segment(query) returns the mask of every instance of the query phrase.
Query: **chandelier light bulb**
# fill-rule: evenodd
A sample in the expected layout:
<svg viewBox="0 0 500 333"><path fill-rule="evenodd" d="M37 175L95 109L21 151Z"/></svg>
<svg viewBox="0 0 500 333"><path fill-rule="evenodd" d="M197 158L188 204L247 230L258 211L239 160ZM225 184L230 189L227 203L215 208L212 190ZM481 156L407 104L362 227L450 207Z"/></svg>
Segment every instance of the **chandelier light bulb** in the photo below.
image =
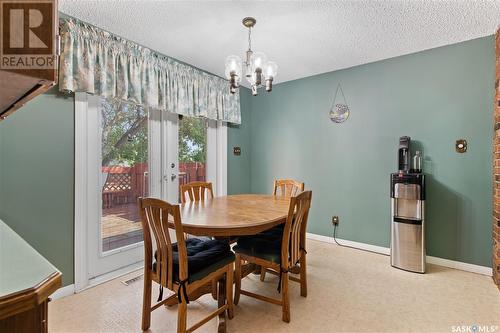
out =
<svg viewBox="0 0 500 333"><path fill-rule="evenodd" d="M241 76L241 71L242 67L241 62L241 58L235 55L231 55L226 58L225 67L225 74L227 79L231 79L235 74L239 79Z"/></svg>
<svg viewBox="0 0 500 333"><path fill-rule="evenodd" d="M264 75L266 79L273 78L277 75L278 66L276 62L270 61L268 61L265 67Z"/></svg>
<svg viewBox="0 0 500 333"><path fill-rule="evenodd" d="M264 66L267 62L267 56L262 52L256 52L252 54L251 59L251 64L253 71L262 70Z"/></svg>

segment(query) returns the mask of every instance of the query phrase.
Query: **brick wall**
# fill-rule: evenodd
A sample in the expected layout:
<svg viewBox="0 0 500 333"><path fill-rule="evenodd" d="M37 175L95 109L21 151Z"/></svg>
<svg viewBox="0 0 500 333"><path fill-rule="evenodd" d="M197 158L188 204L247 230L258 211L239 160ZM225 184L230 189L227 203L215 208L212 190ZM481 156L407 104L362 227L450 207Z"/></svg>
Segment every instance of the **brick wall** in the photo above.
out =
<svg viewBox="0 0 500 333"><path fill-rule="evenodd" d="M495 64L496 72L495 87L494 126L495 134L493 140L494 163L493 170L493 220L493 265L492 263L493 271L493 278L498 287L500 288L500 30L498 30L496 36L496 66Z"/></svg>

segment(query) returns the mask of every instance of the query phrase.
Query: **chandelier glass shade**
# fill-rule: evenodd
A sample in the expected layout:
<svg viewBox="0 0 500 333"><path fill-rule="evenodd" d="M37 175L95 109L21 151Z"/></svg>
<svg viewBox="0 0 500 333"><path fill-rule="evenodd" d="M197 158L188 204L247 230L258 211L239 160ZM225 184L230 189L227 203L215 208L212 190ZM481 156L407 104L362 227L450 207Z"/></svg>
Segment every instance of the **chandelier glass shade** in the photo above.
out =
<svg viewBox="0 0 500 333"><path fill-rule="evenodd" d="M262 52L253 52L251 48L251 29L256 25L256 19L249 17L245 17L242 22L244 26L248 28L248 49L245 54L245 58L243 61L239 56L231 55L226 58L225 65L225 77L229 80L231 93L235 93L239 87L243 74L251 86L253 95L256 96L258 93L258 88L262 86L269 92L272 90L273 81L277 74L278 65L272 61L268 61L267 56Z"/></svg>

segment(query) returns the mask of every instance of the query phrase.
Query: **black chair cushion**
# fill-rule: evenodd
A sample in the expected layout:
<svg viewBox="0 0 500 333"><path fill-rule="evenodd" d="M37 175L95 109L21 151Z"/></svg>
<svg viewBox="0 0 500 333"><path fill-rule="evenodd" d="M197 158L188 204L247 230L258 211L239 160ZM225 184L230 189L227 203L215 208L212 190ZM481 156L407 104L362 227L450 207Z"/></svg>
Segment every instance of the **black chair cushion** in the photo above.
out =
<svg viewBox="0 0 500 333"><path fill-rule="evenodd" d="M202 278L234 261L235 259L234 253L232 252L228 243L219 240L192 238L186 239L186 244L188 267L188 282L191 283ZM173 249L173 276L176 281L179 281L179 259L178 255L177 244L175 243L172 245ZM157 261L157 251L154 255L155 260L153 264L153 269L156 273Z"/></svg>
<svg viewBox="0 0 500 333"><path fill-rule="evenodd" d="M270 229L255 235L242 237L238 238L237 244L233 249L235 252L244 254L277 263L281 263L281 247L284 225L282 224Z"/></svg>
<svg viewBox="0 0 500 333"><path fill-rule="evenodd" d="M275 239L278 238L282 238L285 225L286 224L280 224L270 229L264 231L256 235L257 236L262 236ZM254 236L250 236L248 237L252 237Z"/></svg>

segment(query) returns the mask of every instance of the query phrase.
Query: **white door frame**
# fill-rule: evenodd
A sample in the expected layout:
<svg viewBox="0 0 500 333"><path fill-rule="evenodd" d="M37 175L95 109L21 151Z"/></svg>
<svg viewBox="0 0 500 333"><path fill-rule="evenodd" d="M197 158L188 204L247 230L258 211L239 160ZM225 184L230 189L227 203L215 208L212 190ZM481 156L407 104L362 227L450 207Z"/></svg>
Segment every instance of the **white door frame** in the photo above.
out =
<svg viewBox="0 0 500 333"><path fill-rule="evenodd" d="M157 111L161 113L161 119L162 135L161 137L165 144L162 150L162 173L163 177L162 184L162 199L166 201L176 203L179 197L179 185L178 172L179 168L178 153L178 128L179 118L177 114L161 111Z"/></svg>
<svg viewBox="0 0 500 333"><path fill-rule="evenodd" d="M134 265L108 273L94 279L89 279L88 222L89 215L87 194L89 184L87 180L88 171L89 145L87 136L88 130L88 102L87 94L76 92L75 97L75 190L74 215L74 275L75 293L135 270L143 265ZM209 120L207 131L207 181L211 181L214 185L215 196L223 196L227 194L227 125L220 121ZM178 175L178 158L173 169L168 162L175 157L171 155L166 156L162 152L161 144L149 139L150 193L166 200L176 200L178 186L166 186L166 182L170 183L172 174ZM177 142L177 122L172 121L177 115L154 110L150 110L150 116L154 120L149 123L149 137L159 135L163 138ZM160 179L159 175L164 180L159 183L153 183L150 179ZM167 119L171 120L169 125L165 120ZM178 185L178 177L174 182Z"/></svg>
<svg viewBox="0 0 500 333"><path fill-rule="evenodd" d="M99 98L85 93L75 93L75 217L74 257L75 263L75 291L80 291L136 269L143 265L143 241L103 253L98 240L94 237L101 232L92 228L100 228L100 224L91 224L101 218L100 174L100 151L101 145L99 131ZM114 254L116 268L110 272L102 273L105 269L107 260L109 267L110 259L105 259Z"/></svg>
<svg viewBox="0 0 500 333"><path fill-rule="evenodd" d="M227 126L223 121L208 120L207 135L207 145L206 168L207 172L206 177L208 182L212 182L214 186L214 196L223 196L227 195Z"/></svg>
<svg viewBox="0 0 500 333"><path fill-rule="evenodd" d="M86 250L87 248L87 217L88 213L87 206L86 183L87 163L87 158L88 144L86 139L87 127L87 95L80 93L75 93L75 161L74 208L74 283L76 292L80 291L86 288L89 283L88 279L87 256Z"/></svg>

